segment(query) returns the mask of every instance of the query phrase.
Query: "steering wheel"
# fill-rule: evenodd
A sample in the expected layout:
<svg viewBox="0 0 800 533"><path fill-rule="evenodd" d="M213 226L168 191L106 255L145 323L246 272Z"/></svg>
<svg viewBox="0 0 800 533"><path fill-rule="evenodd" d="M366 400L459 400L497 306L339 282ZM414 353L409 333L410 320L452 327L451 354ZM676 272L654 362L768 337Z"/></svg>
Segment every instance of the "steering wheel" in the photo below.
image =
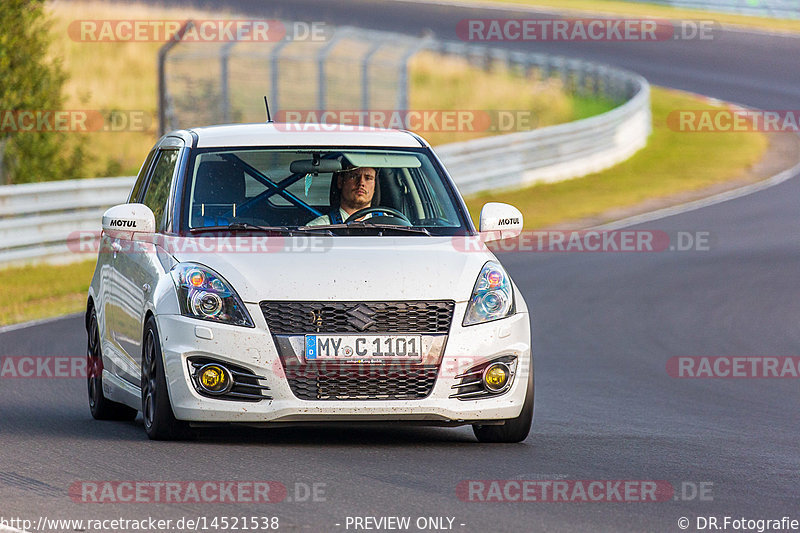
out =
<svg viewBox="0 0 800 533"><path fill-rule="evenodd" d="M412 224L409 218L401 212L393 208L377 206L372 206L357 211L348 217L344 222L346 224L353 222L357 219L367 214L377 212L388 213L406 222L407 222L410 227Z"/></svg>

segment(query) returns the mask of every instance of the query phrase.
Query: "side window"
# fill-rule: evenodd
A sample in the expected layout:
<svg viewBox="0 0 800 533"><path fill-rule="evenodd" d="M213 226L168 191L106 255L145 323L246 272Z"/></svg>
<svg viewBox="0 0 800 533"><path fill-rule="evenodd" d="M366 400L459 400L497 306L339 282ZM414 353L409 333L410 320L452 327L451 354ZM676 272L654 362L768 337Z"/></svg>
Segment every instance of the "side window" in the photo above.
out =
<svg viewBox="0 0 800 533"><path fill-rule="evenodd" d="M157 231L163 231L166 225L167 205L174 171L178 158L178 150L163 150L160 153L142 201L143 204L148 206L153 212L155 216Z"/></svg>
<svg viewBox="0 0 800 533"><path fill-rule="evenodd" d="M141 168L131 192L128 202L131 203L137 203L146 178L153 159L157 151L152 150L148 155L144 163Z"/></svg>

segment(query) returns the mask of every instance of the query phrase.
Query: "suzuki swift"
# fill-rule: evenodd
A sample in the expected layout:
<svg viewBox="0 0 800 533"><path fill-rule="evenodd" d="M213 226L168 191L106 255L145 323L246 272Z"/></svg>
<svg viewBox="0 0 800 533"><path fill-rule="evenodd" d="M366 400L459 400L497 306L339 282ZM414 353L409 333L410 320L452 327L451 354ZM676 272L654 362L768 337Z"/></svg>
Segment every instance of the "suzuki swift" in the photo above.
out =
<svg viewBox="0 0 800 533"><path fill-rule="evenodd" d="M522 214L509 204L489 203L483 207L477 232L455 185L427 142L409 131L267 123L217 126L171 132L160 139L146 158L126 203L110 208L103 216L98 261L89 291L86 318L88 337L88 390L91 413L97 419L133 420L141 410L146 433L154 440L188 437L195 428L234 423L263 427L332 422L377 424L383 422L453 426L470 424L480 442L518 442L527 438L533 418L534 379L528 310L519 290L485 242L516 237L522 229Z"/></svg>

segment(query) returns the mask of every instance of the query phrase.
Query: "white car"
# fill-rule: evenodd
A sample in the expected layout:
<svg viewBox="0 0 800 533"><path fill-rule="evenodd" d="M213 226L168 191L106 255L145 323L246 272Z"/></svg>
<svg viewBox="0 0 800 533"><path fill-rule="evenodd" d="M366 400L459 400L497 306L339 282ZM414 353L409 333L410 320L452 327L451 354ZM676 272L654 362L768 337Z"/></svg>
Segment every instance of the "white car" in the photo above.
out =
<svg viewBox="0 0 800 533"><path fill-rule="evenodd" d="M533 418L534 382L528 309L517 287L484 242L519 235L523 216L514 206L496 203L483 206L478 233L454 184L426 141L410 132L352 127L299 127L268 123L209 127L171 132L159 140L144 162L127 203L110 208L103 216L99 257L89 292L86 320L89 358L88 386L90 409L96 419L133 419L142 410L145 430L152 439L173 439L190 435L193 428L233 423L267 427L318 422L372 423L391 422L453 426L470 424L481 442L518 442L527 438ZM351 214L355 194L369 206ZM347 192L342 185L351 182L361 184Z"/></svg>

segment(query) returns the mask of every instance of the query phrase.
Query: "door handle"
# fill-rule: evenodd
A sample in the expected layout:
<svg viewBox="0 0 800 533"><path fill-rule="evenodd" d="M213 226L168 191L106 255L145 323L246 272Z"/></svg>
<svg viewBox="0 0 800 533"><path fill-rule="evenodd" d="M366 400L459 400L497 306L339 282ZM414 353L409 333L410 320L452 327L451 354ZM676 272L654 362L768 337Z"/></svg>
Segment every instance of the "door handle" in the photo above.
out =
<svg viewBox="0 0 800 533"><path fill-rule="evenodd" d="M113 251L113 257L115 258L117 257L117 253L121 251L122 249L122 245L117 241L115 241L111 243L111 247Z"/></svg>

